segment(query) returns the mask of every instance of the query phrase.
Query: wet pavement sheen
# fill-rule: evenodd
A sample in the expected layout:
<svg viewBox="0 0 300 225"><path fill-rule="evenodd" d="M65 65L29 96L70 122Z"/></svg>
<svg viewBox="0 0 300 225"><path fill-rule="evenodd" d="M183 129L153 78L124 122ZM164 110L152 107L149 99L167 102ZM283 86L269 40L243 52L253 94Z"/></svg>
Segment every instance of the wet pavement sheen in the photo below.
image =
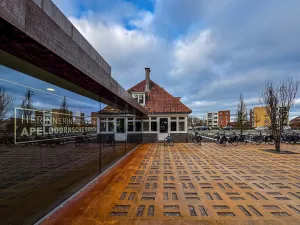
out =
<svg viewBox="0 0 300 225"><path fill-rule="evenodd" d="M283 145L284 148L299 154L278 154L262 151L274 147L270 145L222 146L211 143L203 143L202 146L181 143L166 147L162 144L145 144L140 147L122 163L118 165L48 219L43 224L129 224L222 224L226 225L237 224L300 224L300 146Z"/></svg>

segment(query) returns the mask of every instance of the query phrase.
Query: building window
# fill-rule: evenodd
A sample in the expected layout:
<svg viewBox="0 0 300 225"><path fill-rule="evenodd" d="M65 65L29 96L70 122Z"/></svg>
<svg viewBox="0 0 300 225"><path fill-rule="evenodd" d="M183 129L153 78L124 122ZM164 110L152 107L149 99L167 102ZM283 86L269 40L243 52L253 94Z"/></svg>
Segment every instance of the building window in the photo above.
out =
<svg viewBox="0 0 300 225"><path fill-rule="evenodd" d="M177 120L177 117L171 117L171 120Z"/></svg>
<svg viewBox="0 0 300 225"><path fill-rule="evenodd" d="M133 122L128 122L128 132L133 132L134 130Z"/></svg>
<svg viewBox="0 0 300 225"><path fill-rule="evenodd" d="M129 117L128 120L133 120L133 118L131 117Z"/></svg>
<svg viewBox="0 0 300 225"><path fill-rule="evenodd" d="M108 122L108 132L114 132L114 123L112 122Z"/></svg>
<svg viewBox="0 0 300 225"><path fill-rule="evenodd" d="M106 132L106 122L100 122L100 131L102 132Z"/></svg>
<svg viewBox="0 0 300 225"><path fill-rule="evenodd" d="M143 105L145 104L145 94L141 93L135 93L131 95L133 96L132 97L139 103Z"/></svg>
<svg viewBox="0 0 300 225"><path fill-rule="evenodd" d="M171 131L177 131L177 122L173 121L171 123Z"/></svg>
<svg viewBox="0 0 300 225"><path fill-rule="evenodd" d="M136 124L136 130L137 132L141 131L141 122L138 121L134 124Z"/></svg>
<svg viewBox="0 0 300 225"><path fill-rule="evenodd" d="M179 131L185 131L185 122L179 122Z"/></svg>
<svg viewBox="0 0 300 225"><path fill-rule="evenodd" d="M157 117L151 117L151 120L157 120Z"/></svg>
<svg viewBox="0 0 300 225"><path fill-rule="evenodd" d="M140 104L144 104L144 95L139 95L139 102Z"/></svg>
<svg viewBox="0 0 300 225"><path fill-rule="evenodd" d="M179 120L184 120L186 118L184 117L179 117Z"/></svg>
<svg viewBox="0 0 300 225"><path fill-rule="evenodd" d="M138 100L138 95L137 94L133 94L132 96L137 102Z"/></svg>
<svg viewBox="0 0 300 225"><path fill-rule="evenodd" d="M143 122L143 131L149 131L149 122Z"/></svg>
<svg viewBox="0 0 300 225"><path fill-rule="evenodd" d="M155 131L156 133L157 129L157 122L151 122L151 131Z"/></svg>

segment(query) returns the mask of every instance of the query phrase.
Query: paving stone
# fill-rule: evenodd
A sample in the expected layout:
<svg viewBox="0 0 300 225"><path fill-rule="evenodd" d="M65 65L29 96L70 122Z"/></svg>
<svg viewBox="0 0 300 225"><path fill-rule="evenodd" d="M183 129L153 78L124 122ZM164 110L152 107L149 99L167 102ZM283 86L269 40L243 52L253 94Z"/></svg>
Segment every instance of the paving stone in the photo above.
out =
<svg viewBox="0 0 300 225"><path fill-rule="evenodd" d="M45 224L58 224L66 219L75 221L84 224L85 218L96 219L101 223L134 224L238 224L300 224L300 154L274 154L261 150L271 145L226 146L225 148L212 143L204 143L200 146L186 143L167 147L162 144L144 144L135 152L127 163L133 170L128 171L124 167L120 172L118 168L111 175L118 177L121 173L126 175L127 182L109 185L109 190L104 194L105 190L95 188L92 193L86 193L85 199L75 199L59 213L53 215ZM79 207L93 208L96 210L101 208L103 213L101 218L83 212L77 216L69 212ZM110 207L103 209L99 204L92 204L92 196L100 202L105 198L109 198L111 202ZM300 148L296 146L283 145L287 149L300 153ZM129 194L136 193L134 197L128 198ZM132 191L127 186L134 187Z"/></svg>

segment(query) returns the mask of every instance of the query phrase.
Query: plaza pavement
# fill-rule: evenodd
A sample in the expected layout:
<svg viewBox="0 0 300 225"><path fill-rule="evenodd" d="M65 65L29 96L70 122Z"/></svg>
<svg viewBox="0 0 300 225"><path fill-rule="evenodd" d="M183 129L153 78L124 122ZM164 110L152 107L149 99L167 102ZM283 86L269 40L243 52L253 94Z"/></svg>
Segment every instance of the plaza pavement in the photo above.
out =
<svg viewBox="0 0 300 225"><path fill-rule="evenodd" d="M300 224L300 145L282 145L283 149L288 150L297 154L277 154L265 151L274 147L270 145L240 145L236 147L229 145L225 147L210 143L204 143L200 146L196 144L181 143L166 147L162 144L144 144L135 151L132 155L63 207L42 224L46 225L61 224L85 225L94 224L145 224L221 224L225 225L238 224L267 224L271 225L288 224Z"/></svg>

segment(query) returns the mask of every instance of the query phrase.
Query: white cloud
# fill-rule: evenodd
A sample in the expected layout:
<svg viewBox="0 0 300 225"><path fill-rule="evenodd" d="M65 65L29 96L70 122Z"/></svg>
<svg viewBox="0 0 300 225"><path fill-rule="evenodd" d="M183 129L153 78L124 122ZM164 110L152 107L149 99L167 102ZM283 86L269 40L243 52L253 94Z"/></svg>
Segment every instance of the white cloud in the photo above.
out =
<svg viewBox="0 0 300 225"><path fill-rule="evenodd" d="M174 76L185 76L190 73L200 72L205 69L213 66L213 62L210 57L213 51L215 50L216 46L212 37L212 34L210 30L204 30L194 34L190 34L176 41L175 42L173 48L173 53L174 61L173 68L170 74Z"/></svg>
<svg viewBox="0 0 300 225"><path fill-rule="evenodd" d="M284 4L281 0L255 2L234 0L214 1L205 0L185 1L176 0L172 1L155 0L155 11L150 12L143 9L139 9L132 4L124 1L118 0L116 4L99 12L100 5L95 3L95 8L91 8L79 17L71 17L71 21L108 62L112 67L112 72L117 81L127 89L144 78L144 67L150 67L152 71L151 78L175 96L181 96L184 103L191 107L194 112L202 115L209 111L216 111L228 108L235 111L235 105L240 93L243 93L246 103L250 107L258 105L259 91L263 82L267 79L277 82L288 76L300 76L300 47L298 43L300 36L300 28L297 23L300 19L299 8L300 2L295 0L287 0ZM300 111L300 104L298 99L293 110ZM65 4L71 6L69 0ZM105 1L108 5L111 1Z"/></svg>

